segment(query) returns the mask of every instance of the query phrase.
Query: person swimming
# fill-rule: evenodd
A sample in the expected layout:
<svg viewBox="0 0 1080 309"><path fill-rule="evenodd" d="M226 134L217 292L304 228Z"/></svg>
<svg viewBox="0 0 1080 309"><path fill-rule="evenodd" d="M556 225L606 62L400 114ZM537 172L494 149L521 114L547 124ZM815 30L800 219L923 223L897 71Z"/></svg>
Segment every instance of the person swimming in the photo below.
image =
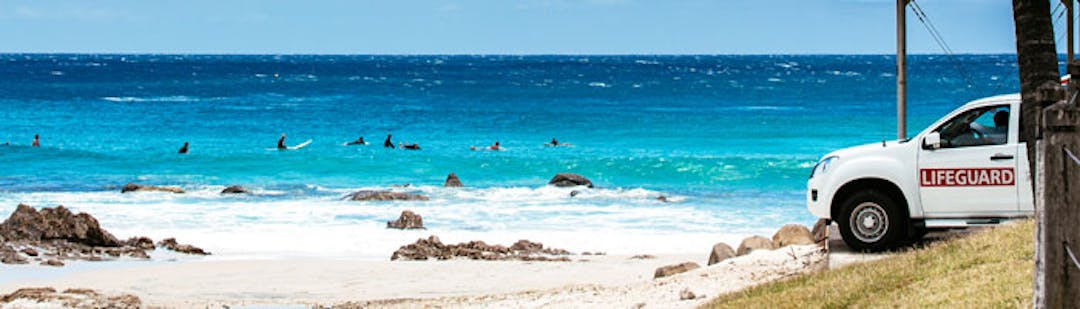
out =
<svg viewBox="0 0 1080 309"><path fill-rule="evenodd" d="M283 133L280 138L277 145L277 149L282 150L289 148L285 145L284 141L285 142L286 135L287 134Z"/></svg>
<svg viewBox="0 0 1080 309"><path fill-rule="evenodd" d="M500 142L498 141L497 140L494 144L488 147L489 150L499 151L503 150L500 145Z"/></svg>
<svg viewBox="0 0 1080 309"><path fill-rule="evenodd" d="M362 136L357 139L357 140L349 142L345 145L366 145L367 143Z"/></svg>
<svg viewBox="0 0 1080 309"><path fill-rule="evenodd" d="M391 140L392 136L392 134L388 134L386 139L384 142L384 148L395 148L395 147Z"/></svg>
<svg viewBox="0 0 1080 309"><path fill-rule="evenodd" d="M559 144L559 143L556 138L553 138L550 143L552 147L553 146L558 146Z"/></svg>
<svg viewBox="0 0 1080 309"><path fill-rule="evenodd" d="M32 147L40 147L39 135L37 134L35 134L34 139L32 143Z"/></svg>
<svg viewBox="0 0 1080 309"><path fill-rule="evenodd" d="M402 148L404 149L411 150L421 150L420 145L419 147L418 143L414 143L412 144L402 144Z"/></svg>
<svg viewBox="0 0 1080 309"><path fill-rule="evenodd" d="M183 146L180 148L178 153L181 154L187 154L188 152L189 144L188 142L184 142Z"/></svg>

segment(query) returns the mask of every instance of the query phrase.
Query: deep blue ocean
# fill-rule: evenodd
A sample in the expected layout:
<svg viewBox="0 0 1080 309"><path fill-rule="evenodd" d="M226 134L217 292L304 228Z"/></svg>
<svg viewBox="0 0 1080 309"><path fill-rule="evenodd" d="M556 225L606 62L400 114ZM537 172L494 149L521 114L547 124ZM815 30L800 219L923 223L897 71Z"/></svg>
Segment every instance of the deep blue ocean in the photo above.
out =
<svg viewBox="0 0 1080 309"><path fill-rule="evenodd" d="M705 250L712 241L736 241L750 234L767 235L785 223L811 224L814 219L805 209L803 191L810 168L821 155L839 148L895 138L895 59L892 55L748 56L325 56L0 54L0 144L10 140L11 146L0 146L0 208L5 216L20 202L40 207L61 204L96 215L105 227L121 235L179 235L217 251L238 256L337 253L382 258L399 245L430 233L451 240L533 238L571 249L620 252ZM970 99L1019 91L1015 55L909 56L909 136ZM363 188L420 192L434 199L417 203L363 203L340 201L341 195ZM568 189L547 188L546 181L559 172L575 172L591 179L598 187L571 198ZM422 213L430 230L422 232L386 231L384 225L406 207ZM121 195L118 188L128 182L184 187L189 194L146 193ZM235 183L256 191L255 196L218 196L222 187ZM394 142L418 143L423 150L383 149L382 140L392 132ZM439 188L449 172L457 173L468 188L459 190ZM282 132L290 145L313 140L306 148L290 151L273 150ZM312 241L314 237L351 239L353 247ZM285 238L290 250L265 248L272 237ZM506 151L470 151L499 141ZM553 137L573 147L544 147ZM343 146L362 135L369 146ZM41 148L29 147L35 133L41 135ZM183 142L190 142L190 154L176 154ZM673 204L655 201L659 195L671 197Z"/></svg>

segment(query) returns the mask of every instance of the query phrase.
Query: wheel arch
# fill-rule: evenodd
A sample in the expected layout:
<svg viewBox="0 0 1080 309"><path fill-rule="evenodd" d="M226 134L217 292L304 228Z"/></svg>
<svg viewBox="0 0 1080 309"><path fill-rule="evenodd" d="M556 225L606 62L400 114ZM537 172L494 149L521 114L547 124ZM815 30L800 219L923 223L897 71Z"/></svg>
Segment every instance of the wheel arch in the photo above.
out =
<svg viewBox="0 0 1080 309"><path fill-rule="evenodd" d="M904 206L901 210L904 216L911 219L910 210L911 205L907 200L901 188L894 183L888 180L880 178L862 178L847 182L837 190L832 199L830 206L830 217L834 220L840 219L840 213L843 202L854 193L869 189L877 190L888 196L897 202Z"/></svg>

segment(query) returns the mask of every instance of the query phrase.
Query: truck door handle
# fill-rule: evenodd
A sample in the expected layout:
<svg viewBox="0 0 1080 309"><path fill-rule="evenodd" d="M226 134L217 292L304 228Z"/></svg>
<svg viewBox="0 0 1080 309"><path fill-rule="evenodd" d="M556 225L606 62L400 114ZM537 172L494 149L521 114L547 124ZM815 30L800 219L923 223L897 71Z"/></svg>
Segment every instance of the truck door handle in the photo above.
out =
<svg viewBox="0 0 1080 309"><path fill-rule="evenodd" d="M995 154L990 157L991 160L1009 160L1014 159L1014 156L1012 155L1002 154L998 153L1000 154Z"/></svg>

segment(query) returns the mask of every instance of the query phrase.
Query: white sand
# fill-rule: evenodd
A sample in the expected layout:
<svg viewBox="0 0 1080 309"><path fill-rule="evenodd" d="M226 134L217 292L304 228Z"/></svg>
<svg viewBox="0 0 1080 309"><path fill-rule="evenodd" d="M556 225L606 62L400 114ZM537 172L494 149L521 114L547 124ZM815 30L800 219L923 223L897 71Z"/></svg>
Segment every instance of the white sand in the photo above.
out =
<svg viewBox="0 0 1080 309"><path fill-rule="evenodd" d="M762 282L809 271L825 258L816 246L787 247L769 252L758 252L705 267L707 255L661 255L657 259L637 260L624 256L574 256L575 262L498 262L465 260L400 262L311 259L225 261L198 261L147 264L131 263L132 267L116 267L73 271L58 277L26 279L0 284L0 293L9 293L20 287L89 288L108 293L129 293L139 296L146 305L182 308L257 305L328 305L352 302L400 299L366 304L372 306L421 307L427 305L458 307L627 307L642 303L650 307L691 307L702 303L709 297ZM698 262L702 268L668 278L652 279L655 268L686 261ZM696 300L680 301L679 294L686 287L699 296Z"/></svg>

